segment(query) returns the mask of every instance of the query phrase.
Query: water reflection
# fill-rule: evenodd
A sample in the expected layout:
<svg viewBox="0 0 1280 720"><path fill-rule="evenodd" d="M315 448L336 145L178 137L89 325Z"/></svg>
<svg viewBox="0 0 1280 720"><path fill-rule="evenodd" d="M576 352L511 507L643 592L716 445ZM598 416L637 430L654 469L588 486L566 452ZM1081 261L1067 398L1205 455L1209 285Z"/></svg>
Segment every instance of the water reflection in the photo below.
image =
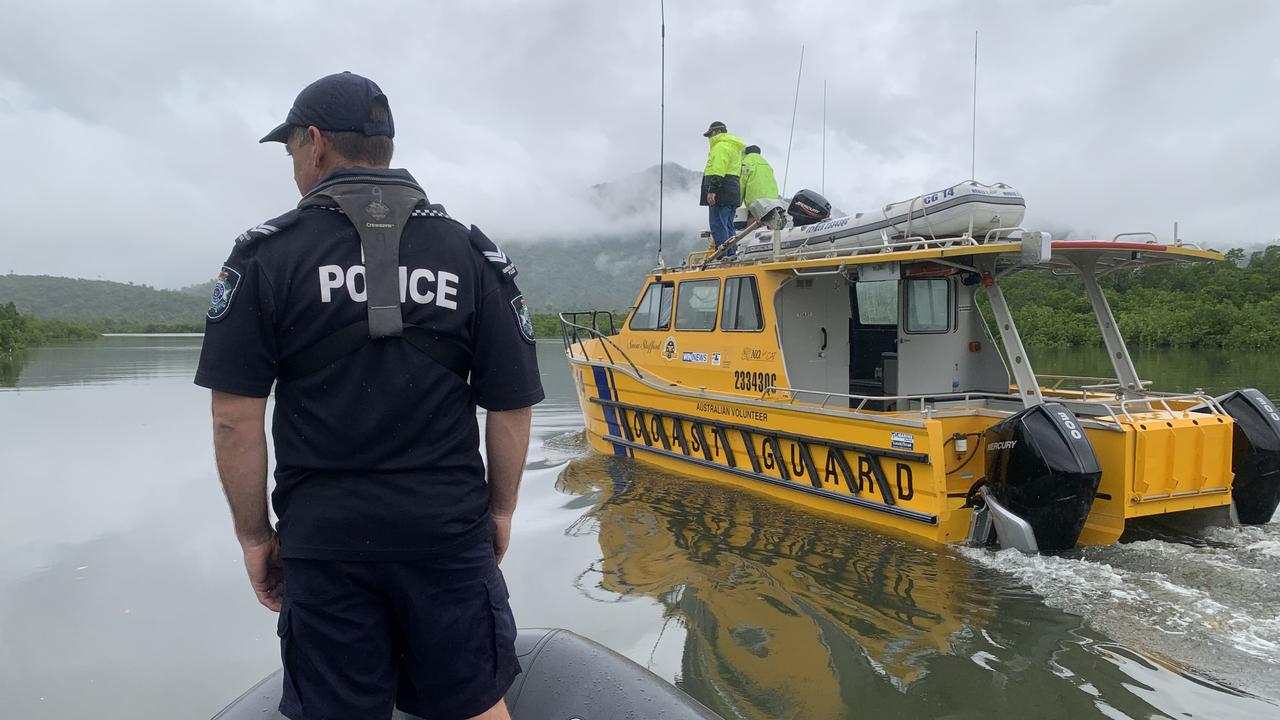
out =
<svg viewBox="0 0 1280 720"><path fill-rule="evenodd" d="M13 353L0 353L0 388L16 386L23 367L30 361L31 351L27 350L20 350Z"/></svg>
<svg viewBox="0 0 1280 720"><path fill-rule="evenodd" d="M1152 662L1089 631L1077 617L1045 607L1030 591L943 548L924 547L712 484L679 478L626 459L594 455L569 462L557 480L557 490L595 501L569 529L570 535L597 534L601 558L579 577L584 595L646 596L661 603L667 620L685 630L678 684L725 718L840 718L880 711L907 716L954 717L1039 708L1057 715L1150 715L1162 705L1183 706L1205 687L1214 706L1233 712L1228 700L1253 705L1253 700L1211 683L1188 684L1184 673Z"/></svg>
<svg viewBox="0 0 1280 720"><path fill-rule="evenodd" d="M1274 353L1221 349L1172 349L1134 348L1131 353L1140 377L1152 381L1152 390L1186 392L1199 388L1216 395L1244 387L1254 387L1273 398L1280 395L1280 378ZM1047 348L1033 350L1031 359L1038 373L1086 375L1101 377L1114 377L1115 371L1102 347L1077 347L1073 348Z"/></svg>
<svg viewBox="0 0 1280 720"><path fill-rule="evenodd" d="M832 718L881 714L897 717L1276 717L1277 708L1192 676L1204 672L1263 695L1280 696L1276 679L1277 525L1211 536L1198 548L1147 541L1046 562L1001 554L966 556L946 547L916 545L736 490L664 473L640 463L590 454L581 431L582 420L559 343L538 344L547 401L537 407L512 549L503 564L521 625L570 628L606 644L679 684L727 718ZM191 385L200 338L129 337L34 349L3 374L13 388L0 391L0 684L5 718L207 717L278 664L274 619L249 593L214 469L209 435L208 392ZM1180 637L1175 622L1203 623Z"/></svg>
<svg viewBox="0 0 1280 720"><path fill-rule="evenodd" d="M162 378L179 378L188 383L201 346L201 336L197 334L136 336L112 335L90 341L62 343L30 349L14 354L7 363L0 357L0 386L21 389L52 388L71 385L128 383L134 384Z"/></svg>

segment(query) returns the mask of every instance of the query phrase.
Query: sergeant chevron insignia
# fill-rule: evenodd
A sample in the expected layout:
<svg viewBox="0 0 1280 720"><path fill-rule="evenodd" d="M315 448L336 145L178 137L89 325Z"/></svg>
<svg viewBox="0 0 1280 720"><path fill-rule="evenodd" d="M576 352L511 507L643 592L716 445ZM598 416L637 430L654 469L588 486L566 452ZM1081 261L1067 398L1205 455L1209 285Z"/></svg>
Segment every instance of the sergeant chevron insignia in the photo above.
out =
<svg viewBox="0 0 1280 720"><path fill-rule="evenodd" d="M235 241L238 246L244 247L277 233L293 224L296 220L298 211L294 209L278 217L259 224L245 231L238 236Z"/></svg>
<svg viewBox="0 0 1280 720"><path fill-rule="evenodd" d="M511 283L518 274L518 270L507 254L503 251L477 227L472 225L470 229L469 238L473 246L486 260L492 264L502 278Z"/></svg>

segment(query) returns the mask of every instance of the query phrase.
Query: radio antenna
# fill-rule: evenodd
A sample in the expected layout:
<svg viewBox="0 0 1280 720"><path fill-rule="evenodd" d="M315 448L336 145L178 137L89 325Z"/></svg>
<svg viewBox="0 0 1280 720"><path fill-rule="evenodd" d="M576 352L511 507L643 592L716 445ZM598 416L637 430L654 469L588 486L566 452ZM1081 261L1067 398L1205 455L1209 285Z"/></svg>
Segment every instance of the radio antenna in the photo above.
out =
<svg viewBox="0 0 1280 720"><path fill-rule="evenodd" d="M789 175L789 169L796 114L796 109L798 106L798 96L803 66L804 50L804 46L802 45L796 83L795 98L793 102L793 113L788 141L786 163L784 171L784 180L782 194L784 197Z"/></svg>
<svg viewBox="0 0 1280 720"><path fill-rule="evenodd" d="M976 180L976 114L977 92L978 70L978 30L975 30L974 39L973 91L973 105L971 143L971 180Z"/></svg>
<svg viewBox="0 0 1280 720"><path fill-rule="evenodd" d="M823 105L822 128L822 152L821 175L821 193L825 195L825 160L826 138L826 123L827 89L827 82L824 78L823 89Z"/></svg>
<svg viewBox="0 0 1280 720"><path fill-rule="evenodd" d="M660 83L660 152L659 175L659 215L657 263L659 267L665 266L662 258L663 236L664 177L665 165L665 15L664 0L660 0L660 32L661 38Z"/></svg>

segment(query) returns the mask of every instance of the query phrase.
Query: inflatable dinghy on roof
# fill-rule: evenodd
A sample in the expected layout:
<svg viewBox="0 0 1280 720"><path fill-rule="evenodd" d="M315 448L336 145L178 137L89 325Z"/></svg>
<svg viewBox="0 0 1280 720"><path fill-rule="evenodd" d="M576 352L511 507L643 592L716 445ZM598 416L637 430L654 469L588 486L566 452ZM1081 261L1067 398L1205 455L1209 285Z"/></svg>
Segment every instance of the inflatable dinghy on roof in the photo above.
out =
<svg viewBox="0 0 1280 720"><path fill-rule="evenodd" d="M886 205L878 211L822 219L812 224L805 224L792 212L792 225L782 231L780 249L782 253L839 252L851 248L882 244L885 239L950 237L965 234L980 238L994 230L1018 228L1025 214L1025 200L1019 191L1003 183L988 185L970 180L943 189ZM739 243L739 252L745 261L754 255L773 252L774 235L770 230L761 230Z"/></svg>

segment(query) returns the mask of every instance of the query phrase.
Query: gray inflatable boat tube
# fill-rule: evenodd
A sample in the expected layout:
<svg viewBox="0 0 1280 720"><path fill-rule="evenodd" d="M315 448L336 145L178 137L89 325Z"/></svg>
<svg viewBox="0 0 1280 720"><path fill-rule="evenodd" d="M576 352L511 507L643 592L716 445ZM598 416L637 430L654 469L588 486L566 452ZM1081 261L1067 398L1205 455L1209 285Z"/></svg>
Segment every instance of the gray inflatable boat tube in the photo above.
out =
<svg viewBox="0 0 1280 720"><path fill-rule="evenodd" d="M672 685L625 657L591 640L562 629L521 629L515 644L522 671L506 694L506 700L514 720L621 720L635 718L650 720L718 720L718 716ZM256 685L217 715L213 720L285 720L278 710L282 684L282 671L276 671ZM396 711L393 720L414 720L415 716Z"/></svg>

